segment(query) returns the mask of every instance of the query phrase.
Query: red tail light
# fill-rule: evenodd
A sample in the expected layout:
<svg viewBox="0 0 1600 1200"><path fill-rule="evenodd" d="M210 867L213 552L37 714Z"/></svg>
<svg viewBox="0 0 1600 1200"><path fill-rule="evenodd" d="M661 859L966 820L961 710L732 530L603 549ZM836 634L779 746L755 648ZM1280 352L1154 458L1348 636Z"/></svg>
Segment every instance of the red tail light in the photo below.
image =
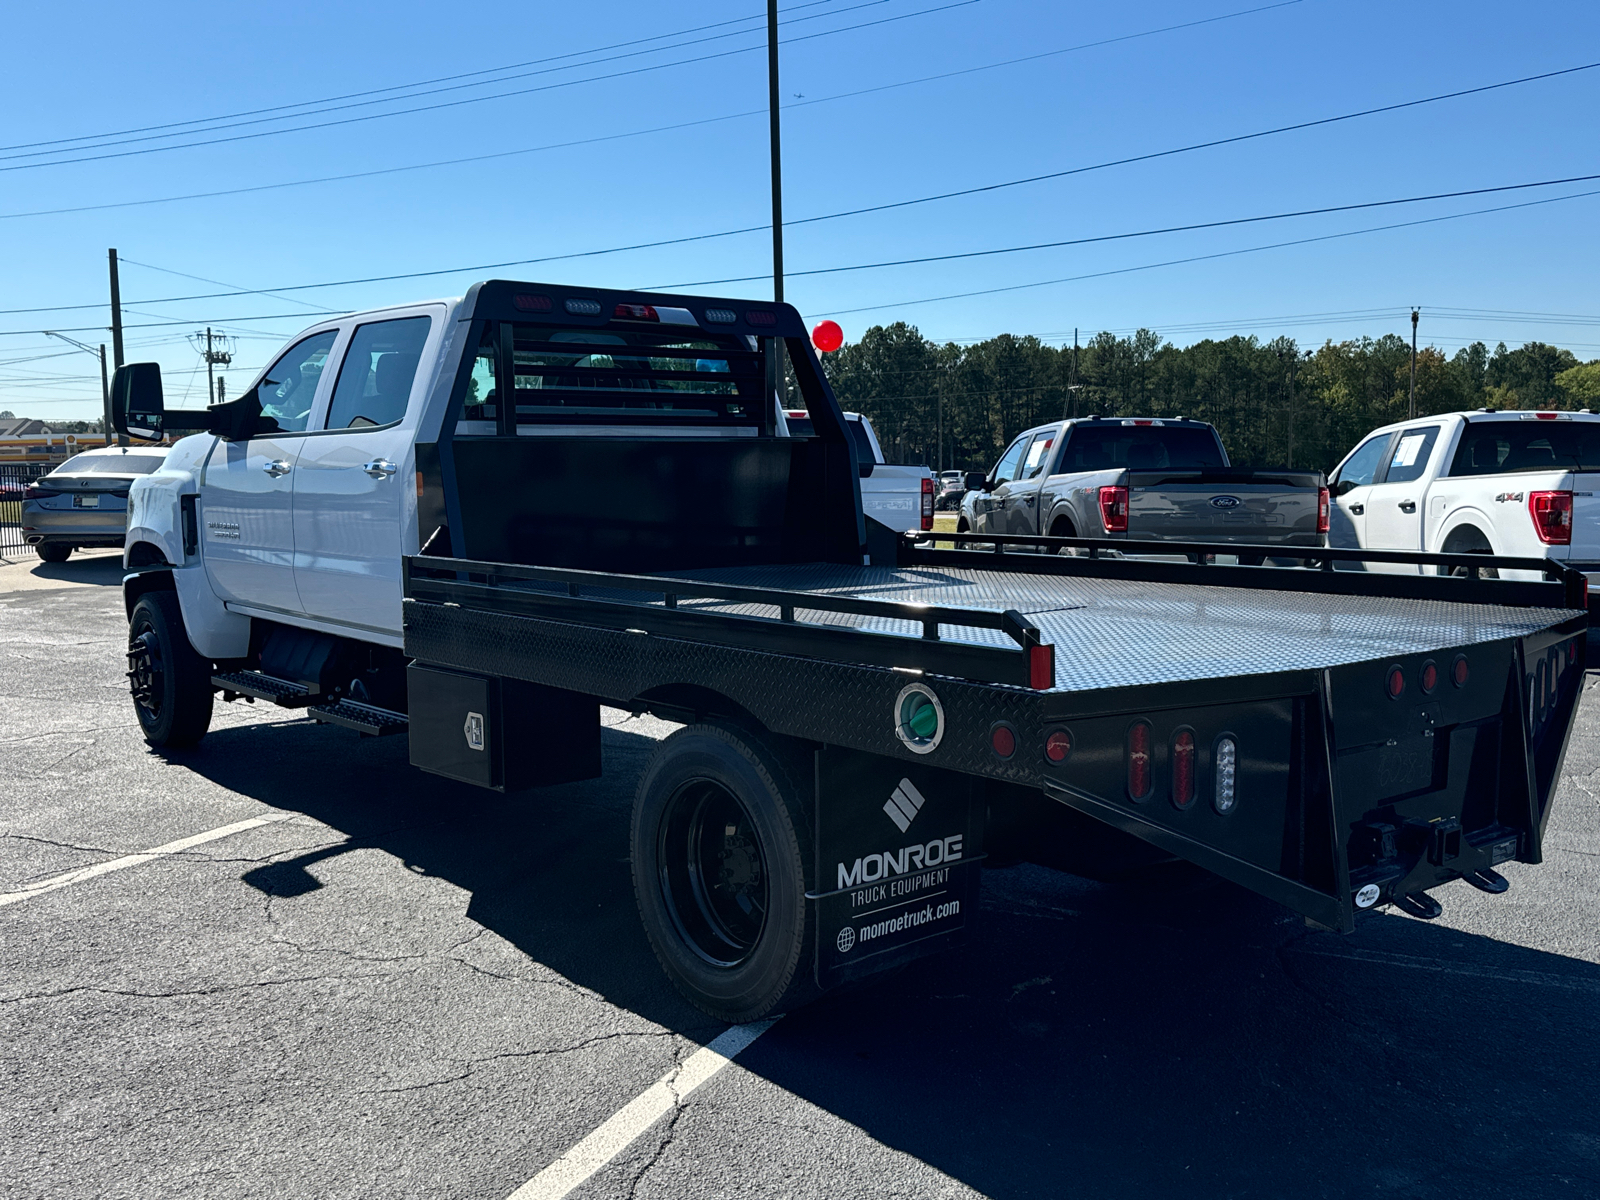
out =
<svg viewBox="0 0 1600 1200"><path fill-rule="evenodd" d="M1055 686L1054 652L1052 644L1029 646L1027 653L1027 658L1030 688L1037 690L1047 690Z"/></svg>
<svg viewBox="0 0 1600 1200"><path fill-rule="evenodd" d="M1567 490L1530 492L1528 496L1529 509L1536 534L1544 544L1570 545L1572 529L1573 492Z"/></svg>
<svg viewBox="0 0 1600 1200"><path fill-rule="evenodd" d="M1137 721L1129 728L1127 739L1127 788L1130 798L1141 801L1151 794L1151 728L1147 722Z"/></svg>
<svg viewBox="0 0 1600 1200"><path fill-rule="evenodd" d="M1197 795L1196 780L1196 742L1192 731L1182 730L1175 736L1172 746L1172 775L1171 796L1173 804L1180 809L1186 809L1193 803Z"/></svg>
<svg viewBox="0 0 1600 1200"><path fill-rule="evenodd" d="M618 303L614 311L614 318L656 322L660 320L657 312L652 306L623 303Z"/></svg>
<svg viewBox="0 0 1600 1200"><path fill-rule="evenodd" d="M934 497L934 483L931 477L924 477L921 482L921 530L930 531L933 527Z"/></svg>
<svg viewBox="0 0 1600 1200"><path fill-rule="evenodd" d="M1098 497L1103 526L1107 532L1126 532L1128 528L1128 488L1120 486L1106 486L1099 489Z"/></svg>
<svg viewBox="0 0 1600 1200"><path fill-rule="evenodd" d="M25 490L24 499L29 500L38 500L57 496L61 494L59 491L35 485L28 485Z"/></svg>
<svg viewBox="0 0 1600 1200"><path fill-rule="evenodd" d="M1318 497L1317 532L1323 534L1330 532L1330 490L1326 487L1320 487Z"/></svg>

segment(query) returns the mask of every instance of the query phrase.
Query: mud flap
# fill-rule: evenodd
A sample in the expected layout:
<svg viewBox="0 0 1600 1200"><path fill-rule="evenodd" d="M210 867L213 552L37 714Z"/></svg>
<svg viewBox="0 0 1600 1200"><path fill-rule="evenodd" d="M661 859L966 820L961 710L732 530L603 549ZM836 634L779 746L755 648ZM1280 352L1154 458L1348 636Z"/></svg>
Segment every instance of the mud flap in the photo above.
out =
<svg viewBox="0 0 1600 1200"><path fill-rule="evenodd" d="M815 972L818 985L827 989L960 944L976 915L982 856L983 810L975 780L960 774L888 758L827 746L815 753L816 890L806 894L814 909L817 938Z"/></svg>

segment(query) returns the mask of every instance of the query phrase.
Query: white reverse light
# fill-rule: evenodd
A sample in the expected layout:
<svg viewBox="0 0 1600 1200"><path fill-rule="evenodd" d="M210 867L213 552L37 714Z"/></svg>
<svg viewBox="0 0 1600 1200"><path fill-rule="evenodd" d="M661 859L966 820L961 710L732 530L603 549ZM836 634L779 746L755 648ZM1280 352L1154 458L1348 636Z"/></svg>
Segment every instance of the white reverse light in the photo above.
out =
<svg viewBox="0 0 1600 1200"><path fill-rule="evenodd" d="M1236 784L1237 750L1236 743L1231 736L1223 736L1216 741L1214 754L1215 770L1214 807L1219 814L1226 814L1232 811L1236 803Z"/></svg>

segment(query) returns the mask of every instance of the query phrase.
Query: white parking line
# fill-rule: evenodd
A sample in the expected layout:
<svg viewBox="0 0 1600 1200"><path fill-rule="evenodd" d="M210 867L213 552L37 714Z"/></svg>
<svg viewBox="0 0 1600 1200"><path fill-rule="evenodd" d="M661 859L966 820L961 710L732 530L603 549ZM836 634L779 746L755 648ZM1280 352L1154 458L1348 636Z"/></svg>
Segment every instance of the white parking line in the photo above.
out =
<svg viewBox="0 0 1600 1200"><path fill-rule="evenodd" d="M75 870L47 879L10 893L0 893L0 908L107 874L191 849L251 829L285 820L296 814L285 812L263 817L243 820L144 851Z"/></svg>
<svg viewBox="0 0 1600 1200"><path fill-rule="evenodd" d="M731 1027L671 1071L513 1193L507 1200L561 1200L619 1155L651 1125L684 1102L688 1095L712 1078L773 1025L778 1018Z"/></svg>

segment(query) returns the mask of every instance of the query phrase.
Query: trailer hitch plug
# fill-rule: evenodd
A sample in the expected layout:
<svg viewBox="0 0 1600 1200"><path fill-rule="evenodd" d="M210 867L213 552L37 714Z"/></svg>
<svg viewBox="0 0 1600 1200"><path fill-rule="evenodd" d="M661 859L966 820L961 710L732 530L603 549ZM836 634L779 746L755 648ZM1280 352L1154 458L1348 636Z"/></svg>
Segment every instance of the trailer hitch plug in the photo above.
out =
<svg viewBox="0 0 1600 1200"><path fill-rule="evenodd" d="M1393 904L1409 915L1424 920L1432 920L1442 915L1443 909L1439 902L1423 891L1397 897Z"/></svg>
<svg viewBox="0 0 1600 1200"><path fill-rule="evenodd" d="M1491 894L1503 894L1510 889L1510 881L1491 868L1480 868L1462 875L1465 881L1482 891Z"/></svg>

